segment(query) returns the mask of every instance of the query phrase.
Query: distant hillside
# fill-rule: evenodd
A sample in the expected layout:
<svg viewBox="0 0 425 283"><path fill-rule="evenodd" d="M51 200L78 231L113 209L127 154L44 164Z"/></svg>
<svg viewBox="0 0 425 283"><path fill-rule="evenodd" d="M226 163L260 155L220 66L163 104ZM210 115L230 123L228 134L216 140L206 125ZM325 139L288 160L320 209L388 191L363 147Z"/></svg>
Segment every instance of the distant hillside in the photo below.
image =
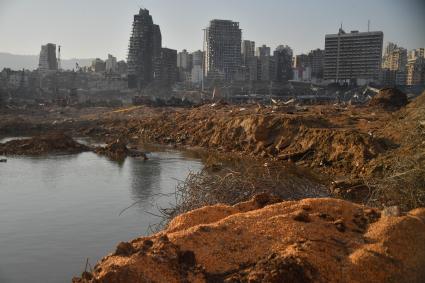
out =
<svg viewBox="0 0 425 283"><path fill-rule="evenodd" d="M10 68L14 70L18 70L25 69L33 70L38 68L38 64L39 56L37 55L18 55L7 53L0 52L0 72L4 68ZM94 60L90 58L88 59L83 59L74 58L70 59L62 59L61 62L62 69L69 70L75 69L75 64L78 63L80 67L87 66L91 65L91 61Z"/></svg>

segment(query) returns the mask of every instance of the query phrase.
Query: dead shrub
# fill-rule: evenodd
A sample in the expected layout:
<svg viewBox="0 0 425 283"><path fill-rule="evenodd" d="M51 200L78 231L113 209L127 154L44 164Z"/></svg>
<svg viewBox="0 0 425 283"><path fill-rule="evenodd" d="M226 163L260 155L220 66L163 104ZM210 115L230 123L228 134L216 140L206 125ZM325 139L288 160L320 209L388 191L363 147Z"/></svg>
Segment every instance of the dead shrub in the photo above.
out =
<svg viewBox="0 0 425 283"><path fill-rule="evenodd" d="M267 163L261 164L250 162L240 162L230 167L220 164L211 164L211 161L206 168L198 173L190 173L186 179L177 186L176 191L176 206L170 209L163 209L162 211L169 220L182 213L208 205L213 205L219 203L231 205L248 200L260 193L268 193L286 200L294 200L312 197L323 197L328 195L327 188L311 176L308 179L305 172L299 172L290 166L286 166L276 163Z"/></svg>

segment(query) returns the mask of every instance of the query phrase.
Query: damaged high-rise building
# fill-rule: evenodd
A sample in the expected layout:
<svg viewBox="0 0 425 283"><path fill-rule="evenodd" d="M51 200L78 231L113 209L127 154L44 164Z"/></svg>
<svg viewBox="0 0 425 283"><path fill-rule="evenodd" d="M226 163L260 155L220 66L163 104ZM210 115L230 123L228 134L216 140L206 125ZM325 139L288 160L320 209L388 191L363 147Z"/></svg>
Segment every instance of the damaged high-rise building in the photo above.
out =
<svg viewBox="0 0 425 283"><path fill-rule="evenodd" d="M340 27L338 34L329 34L325 36L324 79L337 82L351 82L362 85L371 82L378 81L380 76L381 70L383 43L383 31L365 32L352 31L348 34Z"/></svg>
<svg viewBox="0 0 425 283"><path fill-rule="evenodd" d="M161 48L161 52L160 56L156 62L154 70L155 72L154 77L154 81L162 86L170 86L174 84L177 80L178 76L177 67L177 51L173 49L165 48Z"/></svg>
<svg viewBox="0 0 425 283"><path fill-rule="evenodd" d="M140 9L138 14L134 16L132 31L129 44L128 57L128 84L129 88L142 88L146 86L154 80L155 64L156 66L159 59L160 61L162 40L160 28L159 26L153 23L152 17L147 9Z"/></svg>
<svg viewBox="0 0 425 283"><path fill-rule="evenodd" d="M204 46L206 51L205 55L204 74L208 77L215 76L219 76L229 81L233 80L238 70L241 66L241 43L242 35L241 30L239 27L239 23L228 20L212 20L205 31L205 35Z"/></svg>
<svg viewBox="0 0 425 283"><path fill-rule="evenodd" d="M47 43L49 44L43 45L41 46L41 50L39 58L39 70L41 71L45 71L58 70L58 63L56 55L56 45L51 43Z"/></svg>
<svg viewBox="0 0 425 283"><path fill-rule="evenodd" d="M276 64L275 77L275 81L285 83L293 78L292 67L293 63L292 62L293 51L292 50L289 46L279 45L274 52L275 64Z"/></svg>

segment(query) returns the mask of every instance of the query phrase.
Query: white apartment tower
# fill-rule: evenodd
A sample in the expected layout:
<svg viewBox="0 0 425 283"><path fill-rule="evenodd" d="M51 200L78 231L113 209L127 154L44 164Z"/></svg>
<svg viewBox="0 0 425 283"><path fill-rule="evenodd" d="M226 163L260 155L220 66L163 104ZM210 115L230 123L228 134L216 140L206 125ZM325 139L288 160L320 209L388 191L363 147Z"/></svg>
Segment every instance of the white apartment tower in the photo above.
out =
<svg viewBox="0 0 425 283"><path fill-rule="evenodd" d="M364 84L373 81L378 81L380 77L383 43L383 32L379 31L369 32L363 32L353 31L346 33L341 28L337 34L326 34L325 41L324 79L339 82L344 81L349 82L355 81L360 84Z"/></svg>

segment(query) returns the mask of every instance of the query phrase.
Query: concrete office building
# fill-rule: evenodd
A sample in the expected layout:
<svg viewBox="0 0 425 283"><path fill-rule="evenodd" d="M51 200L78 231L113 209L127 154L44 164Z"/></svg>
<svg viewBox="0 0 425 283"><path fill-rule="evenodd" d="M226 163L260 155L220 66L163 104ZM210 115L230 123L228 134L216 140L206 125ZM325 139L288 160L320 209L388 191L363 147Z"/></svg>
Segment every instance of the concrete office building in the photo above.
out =
<svg viewBox="0 0 425 283"><path fill-rule="evenodd" d="M406 84L409 85L421 85L425 84L425 58L423 57L418 57L415 59L411 59L408 61L407 68Z"/></svg>
<svg viewBox="0 0 425 283"><path fill-rule="evenodd" d="M38 69L41 71L47 71L58 70L58 63L56 55L56 45L51 43L44 45L41 46L41 49L39 57L39 64Z"/></svg>
<svg viewBox="0 0 425 283"><path fill-rule="evenodd" d="M304 68L310 66L309 56L305 54L299 54L301 55L296 55L294 58L294 65L293 63L294 68Z"/></svg>
<svg viewBox="0 0 425 283"><path fill-rule="evenodd" d="M242 64L247 67L249 59L255 56L255 41L245 40L242 43L241 49L242 59Z"/></svg>
<svg viewBox="0 0 425 283"><path fill-rule="evenodd" d="M92 65L91 67L92 71L96 72L97 73L105 72L106 68L106 62L99 58L97 58L92 61Z"/></svg>
<svg viewBox="0 0 425 283"><path fill-rule="evenodd" d="M172 49L166 48L161 48L161 52L160 56L156 62L154 70L154 81L164 86L170 86L174 84L177 80L178 75L177 68L177 51Z"/></svg>
<svg viewBox="0 0 425 283"><path fill-rule="evenodd" d="M202 67L203 57L203 52L199 50L192 53L192 62L191 81L193 84L197 84L198 85L202 83L203 75Z"/></svg>
<svg viewBox="0 0 425 283"><path fill-rule="evenodd" d="M184 51L178 53L177 56L177 67L186 71L191 70L192 66L192 54L188 53L186 49L182 50Z"/></svg>
<svg viewBox="0 0 425 283"><path fill-rule="evenodd" d="M255 56L260 57L269 56L271 55L271 51L270 47L265 46L267 45L262 45L262 46L257 48L255 52Z"/></svg>
<svg viewBox="0 0 425 283"><path fill-rule="evenodd" d="M273 56L271 56L271 48L265 45L261 46L256 48L255 52L256 60L251 61L250 66L251 64L250 71L250 76L251 80L266 81L270 81L274 79L275 75L276 66L275 65L275 61ZM256 70L254 69L256 64Z"/></svg>
<svg viewBox="0 0 425 283"><path fill-rule="evenodd" d="M186 49L184 49L184 50L178 53L177 54L177 62L178 76L178 80L184 82L191 81L192 61L192 54L188 53Z"/></svg>
<svg viewBox="0 0 425 283"><path fill-rule="evenodd" d="M243 80L254 81L256 81L258 78L257 70L258 66L258 59L255 55L255 41L245 40L242 43L241 51L242 55L242 72Z"/></svg>
<svg viewBox="0 0 425 283"><path fill-rule="evenodd" d="M304 81L311 80L311 65L309 60L309 56L306 54L301 54L293 57L293 78L291 78L295 81Z"/></svg>
<svg viewBox="0 0 425 283"><path fill-rule="evenodd" d="M323 78L324 58L324 50L319 49L315 49L315 50L310 51L308 55L311 69L311 74L312 78L320 79Z"/></svg>
<svg viewBox="0 0 425 283"><path fill-rule="evenodd" d="M205 31L205 41L204 39L205 57L204 70L205 76L210 77L210 75L216 77L221 77L228 81L233 80L241 65L241 39L242 35L241 30L239 27L239 23L228 20L212 20Z"/></svg>
<svg viewBox="0 0 425 283"><path fill-rule="evenodd" d="M126 75L128 70L128 66L126 62L123 60L121 60L117 62L117 73L122 75Z"/></svg>
<svg viewBox="0 0 425 283"><path fill-rule="evenodd" d="M155 62L160 60L162 40L161 34L159 26L153 23L152 17L147 9L140 9L138 14L134 16L132 31L129 44L127 65L128 63L128 84L129 88L143 88L153 81L154 77L154 70L155 66L159 66L161 62Z"/></svg>
<svg viewBox="0 0 425 283"><path fill-rule="evenodd" d="M116 57L115 57L110 54L108 54L108 59L106 59L105 64L105 71L108 73L116 73L117 71L117 61Z"/></svg>
<svg viewBox="0 0 425 283"><path fill-rule="evenodd" d="M361 84L379 80L381 68L383 43L383 32L379 31L371 32L363 32L353 31L349 33L345 33L341 28L337 34L329 34L325 36L325 51L324 74L324 79L336 82L347 82Z"/></svg>
<svg viewBox="0 0 425 283"><path fill-rule="evenodd" d="M425 58L425 48L419 48L417 49L416 49L409 51L408 56L408 60L413 60L419 58Z"/></svg>
<svg viewBox="0 0 425 283"><path fill-rule="evenodd" d="M382 83L385 85L406 85L407 73L406 74L407 56L407 50L403 48L398 46L391 42L387 44L383 58L382 64L383 74L383 79ZM390 80L393 79L393 81Z"/></svg>
<svg viewBox="0 0 425 283"><path fill-rule="evenodd" d="M303 81L309 81L313 79L319 79L323 78L324 53L324 51L320 49L310 51L308 54L302 54L294 56L294 65L293 63L294 71L294 80Z"/></svg>
<svg viewBox="0 0 425 283"><path fill-rule="evenodd" d="M383 69L386 69L394 71L405 71L405 70L407 63L407 50L392 43L389 43L386 49L385 53L384 53L382 65ZM391 48L388 47L389 46L391 46Z"/></svg>
<svg viewBox="0 0 425 283"><path fill-rule="evenodd" d="M293 78L293 72L292 68L293 64L292 62L293 52L292 50L289 46L279 45L274 52L274 56L276 67L276 72L275 81L285 83Z"/></svg>
<svg viewBox="0 0 425 283"><path fill-rule="evenodd" d="M275 57L271 56L264 56L258 58L259 62L258 75L257 73L258 79L258 80L263 81L271 81L275 79L276 75L276 62Z"/></svg>

